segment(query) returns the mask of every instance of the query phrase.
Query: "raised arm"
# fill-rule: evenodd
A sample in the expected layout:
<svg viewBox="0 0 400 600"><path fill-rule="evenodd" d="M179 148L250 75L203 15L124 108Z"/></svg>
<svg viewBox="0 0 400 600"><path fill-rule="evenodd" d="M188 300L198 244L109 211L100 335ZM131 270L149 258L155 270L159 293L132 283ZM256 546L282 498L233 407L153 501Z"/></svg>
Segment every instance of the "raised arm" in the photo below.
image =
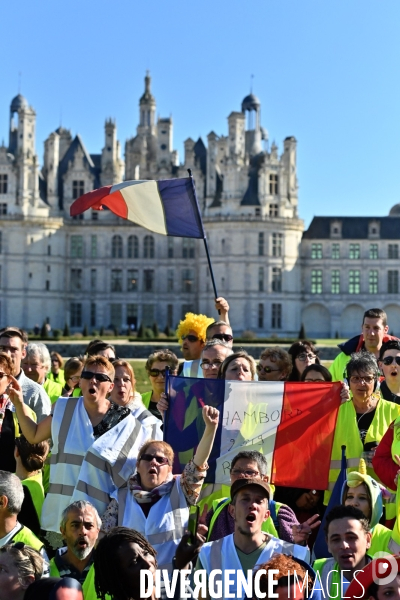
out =
<svg viewBox="0 0 400 600"><path fill-rule="evenodd" d="M52 415L48 416L38 424L31 419L29 408L24 403L22 389L18 381L14 377L10 375L10 382L7 392L11 401L15 407L18 420L23 434L29 443L35 444L51 438L51 431Z"/></svg>
<svg viewBox="0 0 400 600"><path fill-rule="evenodd" d="M208 406L204 406L202 410L203 417L206 427L202 437L200 441L193 459L196 465L200 466L206 463L210 455L214 441L219 420L219 413L218 409Z"/></svg>
<svg viewBox="0 0 400 600"><path fill-rule="evenodd" d="M229 305L226 299L222 297L219 297L215 299L215 306L216 310L220 312L218 320L223 320L226 324L230 325L229 317L228 312L229 314Z"/></svg>

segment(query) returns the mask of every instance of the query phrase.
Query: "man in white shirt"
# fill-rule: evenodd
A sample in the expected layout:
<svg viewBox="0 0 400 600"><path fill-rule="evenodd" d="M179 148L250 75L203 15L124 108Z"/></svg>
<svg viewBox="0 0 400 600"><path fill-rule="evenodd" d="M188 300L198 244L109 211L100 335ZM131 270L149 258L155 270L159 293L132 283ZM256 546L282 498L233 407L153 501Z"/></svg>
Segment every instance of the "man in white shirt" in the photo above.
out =
<svg viewBox="0 0 400 600"><path fill-rule="evenodd" d="M236 573L242 570L246 578L248 571L267 561L275 554L285 553L307 561L309 557L308 548L285 542L262 531L262 524L269 516L268 502L270 495L269 483L261 479L237 479L231 487L231 503L229 509L235 523L234 533L218 540L205 544L199 554L198 569L206 569L208 578L213 570L220 569L223 573L227 570L232 570ZM228 590L225 577L222 585L223 591L222 597L229 593L234 593L237 598L244 598L244 588L238 584L236 577L232 577Z"/></svg>

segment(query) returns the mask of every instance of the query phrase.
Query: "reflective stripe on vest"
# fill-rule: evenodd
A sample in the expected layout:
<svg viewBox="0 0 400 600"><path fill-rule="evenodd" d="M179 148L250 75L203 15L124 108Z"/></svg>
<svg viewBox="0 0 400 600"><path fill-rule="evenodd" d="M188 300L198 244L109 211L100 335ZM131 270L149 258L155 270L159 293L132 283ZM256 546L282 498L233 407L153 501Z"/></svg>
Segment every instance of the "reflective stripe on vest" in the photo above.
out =
<svg viewBox="0 0 400 600"><path fill-rule="evenodd" d="M348 471L353 471L358 469L359 465L359 461L363 453L363 445L361 441L356 418L356 411L352 401L342 404L339 408L331 457L328 490L325 494L324 503L327 504L332 490L339 474L341 465L341 446L346 445L346 452ZM374 416L366 435L364 443L374 442L379 443L391 423L400 413L400 406L394 403L381 399L378 402ZM379 481L379 479L371 467L367 466L367 472L370 476Z"/></svg>
<svg viewBox="0 0 400 600"><path fill-rule="evenodd" d="M183 365L182 376L184 377L199 378L203 378L203 373L202 369L200 366L201 359L195 359L197 360L189 361L184 361Z"/></svg>
<svg viewBox="0 0 400 600"><path fill-rule="evenodd" d="M139 504L126 486L118 491L118 525L134 528L145 536L148 541L157 551L158 568L172 570L172 561L177 547L188 525L189 513L187 502L180 483L181 475L175 477L175 482L170 493L163 496L152 506L146 518Z"/></svg>

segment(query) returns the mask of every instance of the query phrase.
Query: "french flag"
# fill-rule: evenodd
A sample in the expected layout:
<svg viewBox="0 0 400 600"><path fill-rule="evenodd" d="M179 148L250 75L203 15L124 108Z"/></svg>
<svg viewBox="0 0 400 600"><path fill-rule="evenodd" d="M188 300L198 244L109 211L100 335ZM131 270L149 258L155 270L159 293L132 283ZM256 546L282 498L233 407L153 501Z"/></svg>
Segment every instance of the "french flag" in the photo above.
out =
<svg viewBox="0 0 400 600"><path fill-rule="evenodd" d="M153 232L168 236L185 237L204 239L205 235L192 177L157 181L151 180L142 181L138 180L128 181L111 186L107 186L88 192L73 202L70 208L70 216L77 216L90 208L101 211L104 205L118 216L133 222Z"/></svg>
<svg viewBox="0 0 400 600"><path fill-rule="evenodd" d="M174 473L181 473L184 466L192 457L204 431L205 426L202 417L202 407L208 404L220 410L220 418L207 472L206 483L230 484L229 470L232 459L239 452L245 450L257 450L266 456L270 470L270 481L276 485L313 489L327 489L332 447L338 411L341 403L340 395L341 383L253 382L186 378L170 376L168 381L169 405L164 424L164 439L173 447L175 454Z"/></svg>

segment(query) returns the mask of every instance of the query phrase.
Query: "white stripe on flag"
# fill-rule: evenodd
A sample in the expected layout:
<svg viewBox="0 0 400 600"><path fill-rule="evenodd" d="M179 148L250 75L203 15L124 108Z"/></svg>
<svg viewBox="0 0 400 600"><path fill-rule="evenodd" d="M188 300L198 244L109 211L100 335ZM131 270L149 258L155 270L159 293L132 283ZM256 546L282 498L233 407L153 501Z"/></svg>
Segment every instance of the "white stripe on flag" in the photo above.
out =
<svg viewBox="0 0 400 600"><path fill-rule="evenodd" d="M220 456L217 460L215 483L230 483L229 471L232 458L241 451L255 450L264 454L268 462L268 476L271 476L272 459L275 443L277 428L280 423L283 403L284 382L268 382L268 391L266 395L266 386L256 382L247 382L225 381L225 393Z"/></svg>
<svg viewBox="0 0 400 600"><path fill-rule="evenodd" d="M126 202L128 210L127 219L155 232L160 234L167 235L163 206L160 197L156 181L138 181L130 181L115 185L110 189L110 194L116 191L120 192Z"/></svg>

